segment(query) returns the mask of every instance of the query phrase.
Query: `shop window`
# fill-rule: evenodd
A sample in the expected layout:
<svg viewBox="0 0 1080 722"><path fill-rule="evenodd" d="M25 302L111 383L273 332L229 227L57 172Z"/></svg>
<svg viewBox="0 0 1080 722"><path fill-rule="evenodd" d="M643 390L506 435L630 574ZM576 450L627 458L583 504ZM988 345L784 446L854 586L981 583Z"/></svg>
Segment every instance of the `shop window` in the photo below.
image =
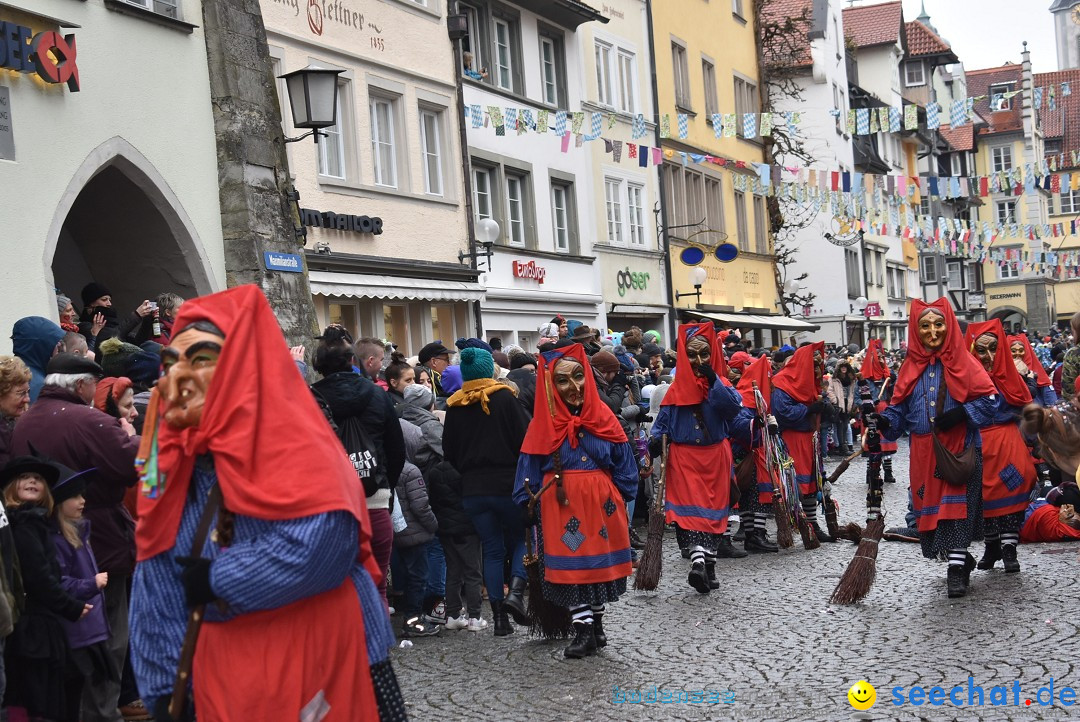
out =
<svg viewBox="0 0 1080 722"><path fill-rule="evenodd" d="M397 158L395 118L397 101L388 97L373 95L370 100L371 141L372 145L373 180L376 185L394 188L398 186L397 173Z"/></svg>
<svg viewBox="0 0 1080 722"><path fill-rule="evenodd" d="M408 309L406 305L388 304L383 305L384 336L386 340L396 344L402 349L408 349L410 341L408 315Z"/></svg>
<svg viewBox="0 0 1080 722"><path fill-rule="evenodd" d="M422 108L420 112L420 124L425 190L425 194L440 196L444 194L443 185L443 112L432 109Z"/></svg>
<svg viewBox="0 0 1080 722"><path fill-rule="evenodd" d="M454 320L455 315L453 306L449 305L440 305L432 304L431 308L432 340L439 340L441 339L446 340L457 338Z"/></svg>
<svg viewBox="0 0 1080 722"><path fill-rule="evenodd" d="M328 307L328 324L337 324L343 327L355 338L360 337L359 328L357 321L357 306L354 304L346 304L330 303Z"/></svg>

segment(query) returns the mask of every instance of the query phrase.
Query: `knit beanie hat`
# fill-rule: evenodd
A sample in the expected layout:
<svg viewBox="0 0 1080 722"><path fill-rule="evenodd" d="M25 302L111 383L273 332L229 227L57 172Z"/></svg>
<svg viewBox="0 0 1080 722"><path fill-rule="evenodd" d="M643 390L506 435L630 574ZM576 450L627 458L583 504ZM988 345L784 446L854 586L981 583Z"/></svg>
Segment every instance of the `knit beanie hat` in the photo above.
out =
<svg viewBox="0 0 1080 722"><path fill-rule="evenodd" d="M456 340L455 345L459 350L463 350L467 348L474 348L483 349L489 352L489 353L493 351L492 347L486 342L478 338L460 338Z"/></svg>
<svg viewBox="0 0 1080 722"><path fill-rule="evenodd" d="M434 396L430 388L422 384L413 383L406 386L403 391L405 403L419 408L430 409L434 400Z"/></svg>
<svg viewBox="0 0 1080 722"><path fill-rule="evenodd" d="M440 378L440 382L443 392L448 395L454 393L462 388L462 375L461 366L448 366L442 373ZM492 374L493 372L493 364L492 366Z"/></svg>
<svg viewBox="0 0 1080 722"><path fill-rule="evenodd" d="M466 348L461 352L460 359L461 374L463 382L480 379L491 379L494 374L494 363L491 353L481 348Z"/></svg>
<svg viewBox="0 0 1080 722"><path fill-rule="evenodd" d="M129 360L142 351L139 347L122 341L118 337L113 337L102 342L98 348L99 354L98 361L107 377L116 377L126 376Z"/></svg>
<svg viewBox="0 0 1080 722"><path fill-rule="evenodd" d="M537 362L535 357L523 352L510 355L510 370L516 370L528 365L536 366Z"/></svg>
<svg viewBox="0 0 1080 722"><path fill-rule="evenodd" d="M593 367L602 373L607 373L618 372L620 369L620 364L617 358L611 353L607 351L600 351L592 356L590 360Z"/></svg>
<svg viewBox="0 0 1080 722"><path fill-rule="evenodd" d="M81 297L84 307L104 296L111 296L111 292L102 284L95 282L90 282L81 290Z"/></svg>
<svg viewBox="0 0 1080 722"><path fill-rule="evenodd" d="M505 370L510 370L510 360L507 354L500 351L493 351L492 354L493 361L501 368Z"/></svg>

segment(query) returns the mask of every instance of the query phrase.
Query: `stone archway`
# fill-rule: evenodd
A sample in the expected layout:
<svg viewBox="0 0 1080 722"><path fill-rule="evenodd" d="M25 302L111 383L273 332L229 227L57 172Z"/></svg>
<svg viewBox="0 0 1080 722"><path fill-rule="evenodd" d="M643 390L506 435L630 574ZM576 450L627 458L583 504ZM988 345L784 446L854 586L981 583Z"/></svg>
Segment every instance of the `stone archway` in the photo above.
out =
<svg viewBox="0 0 1080 722"><path fill-rule="evenodd" d="M992 319L1000 319L1005 329L1006 333L1010 334L1019 332L1019 330L1027 327L1028 318L1025 311L1015 306L1003 306L997 308L990 317Z"/></svg>
<svg viewBox="0 0 1080 722"><path fill-rule="evenodd" d="M47 277L80 307L79 292L91 279L108 286L119 309L133 309L144 298L153 298L159 293L169 290L187 298L216 291L220 285L215 279L206 250L182 204L150 161L122 137L114 137L91 152L73 177L58 204L45 245L44 263Z"/></svg>

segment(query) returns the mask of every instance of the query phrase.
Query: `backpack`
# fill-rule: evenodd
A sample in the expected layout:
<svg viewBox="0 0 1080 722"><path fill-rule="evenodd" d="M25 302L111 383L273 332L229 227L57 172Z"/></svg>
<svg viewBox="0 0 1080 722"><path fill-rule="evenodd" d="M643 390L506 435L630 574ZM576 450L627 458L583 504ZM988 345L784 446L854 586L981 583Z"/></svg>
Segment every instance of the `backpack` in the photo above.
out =
<svg viewBox="0 0 1080 722"><path fill-rule="evenodd" d="M349 459L362 483L366 497L370 497L380 488L390 488L384 465L379 464L376 448L357 417L349 417L340 426L335 422L329 406L321 394L314 387L309 387L314 397L330 426L341 440Z"/></svg>

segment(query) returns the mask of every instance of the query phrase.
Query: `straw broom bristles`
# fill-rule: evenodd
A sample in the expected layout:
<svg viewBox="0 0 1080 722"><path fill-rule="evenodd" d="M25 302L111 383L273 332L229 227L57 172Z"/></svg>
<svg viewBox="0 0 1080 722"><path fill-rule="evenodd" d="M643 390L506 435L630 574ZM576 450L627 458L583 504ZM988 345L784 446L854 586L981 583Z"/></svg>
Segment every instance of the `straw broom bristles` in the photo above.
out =
<svg viewBox="0 0 1080 722"><path fill-rule="evenodd" d="M650 509L648 530L646 542L633 584L634 590L651 591L657 588L662 572L662 551L663 539L666 527L664 505L666 478L666 466L668 450L668 442L666 434L662 441L662 450L661 473L656 495Z"/></svg>
<svg viewBox="0 0 1080 722"><path fill-rule="evenodd" d="M884 519L879 517L867 523L866 530L858 546L854 557L840 579L831 597L831 602L846 605L853 604L865 598L871 589L876 576L876 562L880 540L884 531Z"/></svg>

